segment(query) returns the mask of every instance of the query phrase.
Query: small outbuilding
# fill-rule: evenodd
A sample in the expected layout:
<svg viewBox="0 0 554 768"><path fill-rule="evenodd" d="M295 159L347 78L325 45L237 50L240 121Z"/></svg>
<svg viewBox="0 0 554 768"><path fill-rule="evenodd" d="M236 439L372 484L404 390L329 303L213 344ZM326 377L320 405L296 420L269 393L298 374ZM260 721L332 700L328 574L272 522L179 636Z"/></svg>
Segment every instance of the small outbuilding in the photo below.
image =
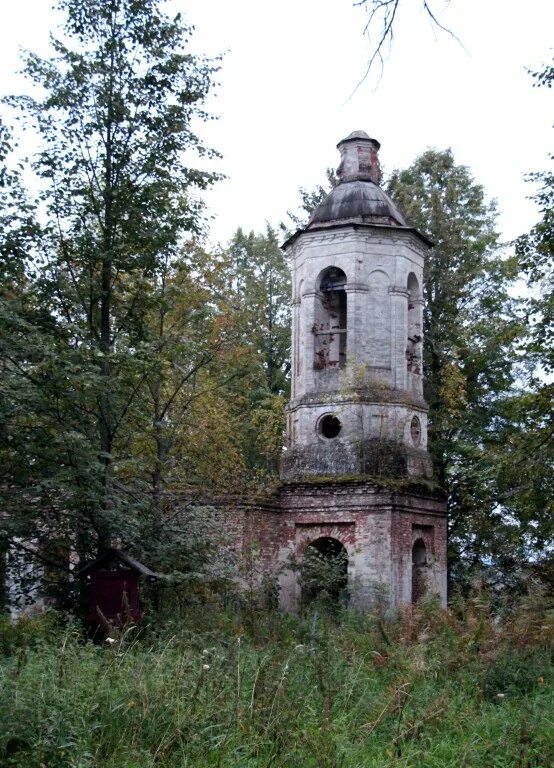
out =
<svg viewBox="0 0 554 768"><path fill-rule="evenodd" d="M141 620L140 599L140 579L154 580L158 578L158 574L124 552L114 548L108 548L104 554L84 567L77 573L77 577L86 581L89 588L87 609L85 619L90 636L96 639L105 638L110 626L119 628L130 622L137 623Z"/></svg>

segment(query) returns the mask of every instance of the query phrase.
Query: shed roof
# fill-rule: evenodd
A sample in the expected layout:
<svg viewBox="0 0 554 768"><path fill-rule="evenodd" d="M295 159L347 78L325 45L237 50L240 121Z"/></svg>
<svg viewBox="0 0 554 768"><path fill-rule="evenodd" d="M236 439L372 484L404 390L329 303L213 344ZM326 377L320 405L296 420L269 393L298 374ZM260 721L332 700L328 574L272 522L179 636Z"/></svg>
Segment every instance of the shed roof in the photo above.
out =
<svg viewBox="0 0 554 768"><path fill-rule="evenodd" d="M159 574L153 571L142 563L121 550L114 548L108 548L102 555L86 565L75 574L79 577L88 575L92 571L110 563L114 560L119 560L133 570L137 571L141 575L153 578L158 578Z"/></svg>

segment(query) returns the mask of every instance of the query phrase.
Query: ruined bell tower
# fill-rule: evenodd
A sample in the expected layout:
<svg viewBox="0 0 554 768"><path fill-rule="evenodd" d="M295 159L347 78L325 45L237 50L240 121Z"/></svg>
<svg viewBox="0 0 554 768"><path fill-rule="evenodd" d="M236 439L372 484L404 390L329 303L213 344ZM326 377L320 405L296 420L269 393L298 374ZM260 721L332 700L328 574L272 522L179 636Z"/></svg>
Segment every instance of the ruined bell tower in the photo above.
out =
<svg viewBox="0 0 554 768"><path fill-rule="evenodd" d="M313 213L307 226L293 235L283 246L291 262L293 292L292 311L292 389L287 411L287 446L281 469L280 509L272 536L273 562L280 567L281 605L294 610L301 598L297 575L285 565L292 555L298 560L310 545L324 554L343 549L348 564L345 579L347 599L353 607L364 609L384 596L392 606L417 601L426 591L438 594L443 605L446 599L446 517L443 493L433 482L432 463L427 450L427 405L423 396L422 344L423 340L423 266L431 242L406 222L402 214L380 186L379 142L358 130L339 142L340 161L337 185Z"/></svg>
<svg viewBox="0 0 554 768"><path fill-rule="evenodd" d="M338 143L341 155L337 186L312 215L309 225L284 244L290 257L293 277L292 372L292 394L288 409L288 449L283 465L283 477L386 474L430 477L432 471L427 449L427 406L423 398L422 343L422 291L424 258L431 242L407 224L400 212L380 186L379 143L360 130Z"/></svg>

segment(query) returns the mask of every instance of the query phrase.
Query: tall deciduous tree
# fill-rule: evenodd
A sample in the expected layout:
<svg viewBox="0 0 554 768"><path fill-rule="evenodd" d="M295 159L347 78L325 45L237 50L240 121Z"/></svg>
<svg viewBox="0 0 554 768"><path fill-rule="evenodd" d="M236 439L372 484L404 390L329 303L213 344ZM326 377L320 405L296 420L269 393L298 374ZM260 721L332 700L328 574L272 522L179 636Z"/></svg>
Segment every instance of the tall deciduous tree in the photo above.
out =
<svg viewBox="0 0 554 768"><path fill-rule="evenodd" d="M531 369L531 378L529 390L512 401L511 417L498 458L501 469L501 489L503 502L513 518L519 521L527 546L527 557L553 586L554 582L553 552L554 538L554 385L552 380L554 373L554 173L550 170L531 174L530 178L541 186L534 198L540 210L541 218L531 231L517 240L516 247L521 273L527 287L525 306L530 331L524 351ZM552 88L554 84L554 68L552 64L533 74L536 86Z"/></svg>
<svg viewBox="0 0 554 768"><path fill-rule="evenodd" d="M269 391L273 394L287 393L290 362L290 269L280 248L275 230L268 226L265 233L256 234L252 232L246 234L239 228L232 239L226 254L230 284L226 287L236 309L242 316L244 336L259 353Z"/></svg>
<svg viewBox="0 0 554 768"><path fill-rule="evenodd" d="M388 189L410 223L430 237L434 245L426 260L424 276L424 357L431 443L438 478L448 492L451 564L481 563L493 556L501 557L505 522L495 488L495 475L491 450L506 419L505 406L513 387L517 360L515 341L521 329L508 289L515 274L515 259L503 257L497 246L494 204L486 202L483 189L472 177L467 168L456 164L451 151L428 150L407 169L392 173Z"/></svg>
<svg viewBox="0 0 554 768"><path fill-rule="evenodd" d="M278 242L276 233L269 225L264 233L245 233L241 228L237 230L223 256L224 262L222 292L229 298L234 310L243 352L249 359L247 388L242 384L238 396L244 400L240 408L243 415L242 442L247 465L253 470L276 472L284 440L284 405L289 392L290 348L290 269Z"/></svg>
<svg viewBox="0 0 554 768"><path fill-rule="evenodd" d="M163 14L160 0L59 0L66 19L61 38L52 38L53 57L45 60L30 54L24 67L37 95L10 98L11 104L21 109L22 120L37 130L42 147L33 166L40 181L44 225L40 251L27 254L26 273L41 314L7 316L2 359L14 384L9 394L12 406L5 440L15 464L10 485L12 533L23 537L32 531L69 538L82 556L109 545L114 535L124 540L137 534L137 512L146 504L125 487L125 471L130 460L129 447L144 422L138 415L147 392L153 405L154 438L168 408L197 367L212 359L189 340L187 369L160 384L161 374L176 361L167 362L164 332L153 333L153 306L164 307L170 299L162 287L174 279L184 241L202 227L202 203L198 194L217 178L191 164L197 156L213 157L195 132L198 123L210 117L202 108L218 64L189 53L190 30L180 20ZM181 281L185 291L191 282ZM36 511L41 506L40 526ZM178 352L185 357L184 343Z"/></svg>
<svg viewBox="0 0 554 768"><path fill-rule="evenodd" d="M289 222L281 222L281 228L285 236L288 237L293 234L295 230L303 228L307 225L310 215L325 198L336 185L338 181L334 168L327 168L325 172L325 184L321 184L312 190L302 187L297 190L300 197L300 202L297 211L287 211Z"/></svg>
<svg viewBox="0 0 554 768"><path fill-rule="evenodd" d="M5 352L15 353L19 342L11 336L18 319L32 318L36 312L29 290L25 268L28 251L37 240L39 232L35 222L34 212L25 195L18 170L10 165L12 154L13 140L6 126L0 120L0 486L4 491L9 489L15 477L24 482L26 471L26 464L21 465L17 460L17 453L11 442L13 438L9 429L9 424L24 405L27 392L26 382L14 372L14 362ZM5 607L7 597L5 568L9 541L6 528L3 524L3 519L10 510L5 493L0 516L0 610ZM18 385L23 385L18 406L11 396Z"/></svg>

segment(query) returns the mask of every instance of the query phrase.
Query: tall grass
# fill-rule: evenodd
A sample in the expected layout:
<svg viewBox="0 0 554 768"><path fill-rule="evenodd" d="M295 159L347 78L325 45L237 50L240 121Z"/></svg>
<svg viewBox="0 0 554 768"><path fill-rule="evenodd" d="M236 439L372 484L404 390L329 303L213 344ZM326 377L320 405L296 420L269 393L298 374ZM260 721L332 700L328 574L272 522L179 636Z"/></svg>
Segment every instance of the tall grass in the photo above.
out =
<svg viewBox="0 0 554 768"><path fill-rule="evenodd" d="M487 601L478 597L446 613L431 603L386 620L380 615L330 617L317 610L301 619L263 611L191 610L174 628L129 630L103 649L84 641L78 628L64 626L51 616L15 628L4 624L0 678L0 765L26 768L201 768L211 766L226 768L360 768L396 766L442 767L446 766L542 768L553 765L554 683L551 666L552 623L539 604L522 605L501 620L492 617Z"/></svg>

